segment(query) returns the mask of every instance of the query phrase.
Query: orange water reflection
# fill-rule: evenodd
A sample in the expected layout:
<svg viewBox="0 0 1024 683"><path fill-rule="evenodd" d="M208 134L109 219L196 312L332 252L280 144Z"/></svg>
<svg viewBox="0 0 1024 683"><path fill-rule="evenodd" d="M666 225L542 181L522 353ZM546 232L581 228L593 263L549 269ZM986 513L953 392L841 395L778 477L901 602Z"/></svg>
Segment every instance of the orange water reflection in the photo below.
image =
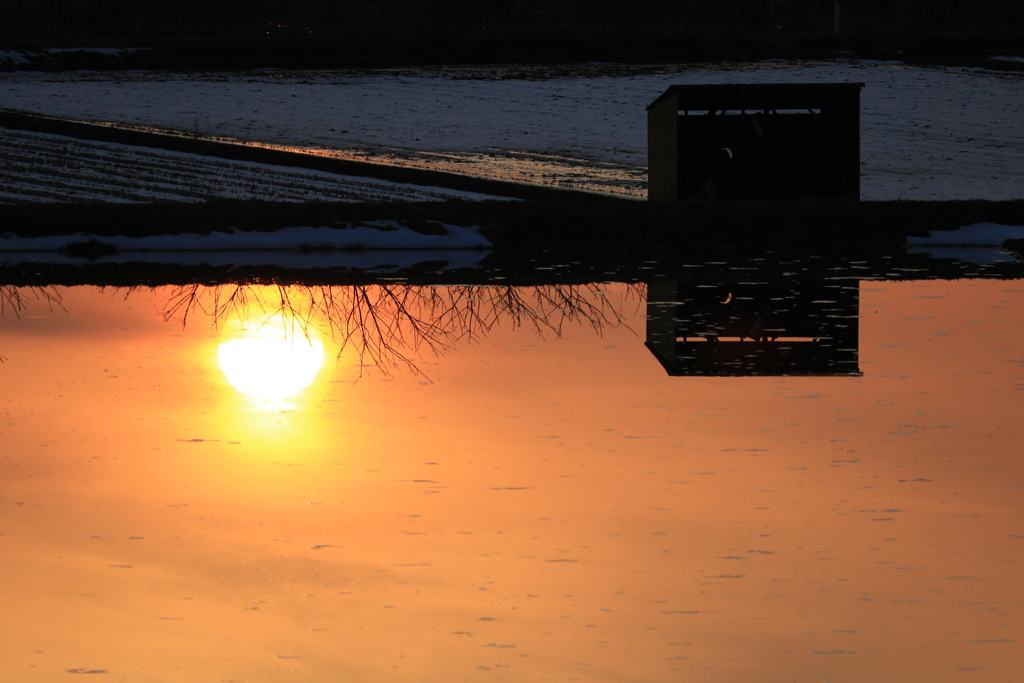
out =
<svg viewBox="0 0 1024 683"><path fill-rule="evenodd" d="M587 327L566 328L558 341L540 342L532 330L498 324L477 341L421 363L429 379L408 372L358 377L357 357L327 363L310 387L272 410L231 390L216 364L221 331L195 318L183 329L160 318L168 290L125 295L86 288L67 290L62 311L31 306L22 318L0 317L1 369L0 600L3 680L48 681L97 670L133 681L198 680L420 681L439 680L729 681L1013 680L1021 668L1024 539L1020 420L1023 289L1019 282L865 283L860 289L860 377L669 377L636 335L642 313L620 285L607 288L630 324L593 335Z"/></svg>
<svg viewBox="0 0 1024 683"><path fill-rule="evenodd" d="M324 348L316 330L301 329L291 320L285 319L281 313L268 318L263 316L254 319L242 320L228 327L229 332L218 346L218 363L228 381L242 393L257 399L278 400L293 396L308 386L315 378L323 365Z"/></svg>

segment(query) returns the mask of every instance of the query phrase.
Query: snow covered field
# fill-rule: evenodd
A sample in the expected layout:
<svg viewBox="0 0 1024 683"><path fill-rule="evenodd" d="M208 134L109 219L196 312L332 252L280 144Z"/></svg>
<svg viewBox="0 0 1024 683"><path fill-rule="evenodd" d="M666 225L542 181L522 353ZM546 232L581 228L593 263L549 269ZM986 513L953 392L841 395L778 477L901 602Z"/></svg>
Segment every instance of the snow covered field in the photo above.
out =
<svg viewBox="0 0 1024 683"><path fill-rule="evenodd" d="M271 201L367 201L372 200L427 201L453 198L482 199L490 196L439 188L411 185L373 179L344 176L326 172L239 161L111 143L86 141L61 136L0 129L0 203L19 201L50 202L96 200L131 202L159 200L182 201L203 201L215 198L261 199Z"/></svg>
<svg viewBox="0 0 1024 683"><path fill-rule="evenodd" d="M0 73L1 107L80 119L170 128L290 147L336 150L339 156L360 157L528 181L643 195L646 181L646 106L672 83L862 82L862 198L872 200L909 199L1008 199L1024 197L1024 77L1017 74L958 69L922 69L895 64L770 62L757 64L679 68L670 73L602 77L531 79L529 68L405 70L364 75L335 72L255 72L238 74L94 73Z"/></svg>

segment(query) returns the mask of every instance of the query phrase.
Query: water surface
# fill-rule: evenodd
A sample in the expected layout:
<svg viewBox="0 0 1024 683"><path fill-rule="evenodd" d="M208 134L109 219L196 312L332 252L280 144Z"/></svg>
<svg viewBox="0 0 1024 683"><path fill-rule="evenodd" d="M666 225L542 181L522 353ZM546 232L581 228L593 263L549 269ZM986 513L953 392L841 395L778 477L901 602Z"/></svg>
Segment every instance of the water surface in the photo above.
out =
<svg viewBox="0 0 1024 683"><path fill-rule="evenodd" d="M844 281L853 294L841 316L856 323L855 371L842 374L723 376L671 375L646 345L648 308L643 285L599 284L578 290L601 311L547 326L554 303L529 304L546 315L469 316L474 331L431 336L397 320L407 345L368 357L358 343L340 344L352 319L327 322L314 311L296 337L300 347L309 331L324 345L324 364L310 385L291 397L268 401L246 395L230 383L218 364L218 346L240 330L207 301L187 321L163 315L182 290L67 287L53 306L21 289L24 308L0 316L0 524L3 679L23 681L65 680L70 673L133 681L850 681L1012 681L1022 668L1024 524L1021 403L1024 386L1024 287L1019 280ZM460 294L464 313L481 292Z"/></svg>

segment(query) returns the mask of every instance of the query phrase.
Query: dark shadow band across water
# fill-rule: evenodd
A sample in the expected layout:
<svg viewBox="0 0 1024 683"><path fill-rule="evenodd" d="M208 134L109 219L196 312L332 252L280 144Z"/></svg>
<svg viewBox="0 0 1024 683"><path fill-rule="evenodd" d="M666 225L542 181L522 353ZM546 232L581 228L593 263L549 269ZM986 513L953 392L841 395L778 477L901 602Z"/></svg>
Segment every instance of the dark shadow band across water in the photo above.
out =
<svg viewBox="0 0 1024 683"><path fill-rule="evenodd" d="M353 264L330 266L312 252L308 266L275 265L275 252L262 252L264 265L232 265L253 262L250 252L242 252L233 260L230 252L213 252L210 260L226 265L202 265L202 256L190 255L189 260L200 265L183 265L172 262L148 262L142 253L137 261L106 262L82 257L74 263L46 261L31 254L8 253L0 256L0 285L20 286L81 285L128 287L200 284L212 285L235 284L321 286L340 286L403 283L423 285L511 285L528 286L601 282L647 282L663 280L701 283L730 282L779 283L844 279L871 280L901 280L1024 277L1024 262L1018 254L998 248L964 248L944 254L895 248L854 249L760 248L691 248L659 251L619 249L600 254L569 255L540 248L527 254L480 253L468 268L451 259L451 253L437 250L352 252L360 257ZM336 263L346 264L343 251Z"/></svg>
<svg viewBox="0 0 1024 683"><path fill-rule="evenodd" d="M354 350L361 366L375 366L387 375L400 366L419 372L417 361L482 339L500 323L535 330L541 338L559 338L567 327L581 325L597 334L623 323L619 308L623 303L646 308L645 329L634 331L670 376L859 375L859 300L862 281L950 279L1012 279L1024 277L1024 264L1011 254L964 252L960 258L935 259L924 253L760 251L720 250L678 254L659 260L636 260L624 253L616 259L562 262L537 258L527 267L486 257L479 267L446 269L444 262L423 261L412 267L373 269L185 266L135 263L81 265L30 263L4 266L0 286L0 311L15 315L33 305L60 307L63 286L87 285L123 289L127 298L140 289L164 287L166 300L157 304L165 321L184 325L202 318L217 327L233 316L284 316L304 329L315 328L339 341L341 348ZM626 283L626 302L609 299L606 282Z"/></svg>

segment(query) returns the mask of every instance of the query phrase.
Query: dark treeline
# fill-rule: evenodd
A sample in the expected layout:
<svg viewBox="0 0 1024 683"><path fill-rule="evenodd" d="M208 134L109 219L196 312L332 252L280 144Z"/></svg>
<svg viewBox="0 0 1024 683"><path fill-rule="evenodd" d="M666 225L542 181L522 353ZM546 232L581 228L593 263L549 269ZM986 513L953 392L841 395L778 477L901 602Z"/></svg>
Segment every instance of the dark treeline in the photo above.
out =
<svg viewBox="0 0 1024 683"><path fill-rule="evenodd" d="M242 35L343 33L352 31L477 32L542 32L685 33L697 30L751 30L780 28L792 31L832 31L834 0L0 0L0 34L11 36L52 35ZM1024 4L1019 0L842 0L839 4L842 31L972 31L1024 29Z"/></svg>

